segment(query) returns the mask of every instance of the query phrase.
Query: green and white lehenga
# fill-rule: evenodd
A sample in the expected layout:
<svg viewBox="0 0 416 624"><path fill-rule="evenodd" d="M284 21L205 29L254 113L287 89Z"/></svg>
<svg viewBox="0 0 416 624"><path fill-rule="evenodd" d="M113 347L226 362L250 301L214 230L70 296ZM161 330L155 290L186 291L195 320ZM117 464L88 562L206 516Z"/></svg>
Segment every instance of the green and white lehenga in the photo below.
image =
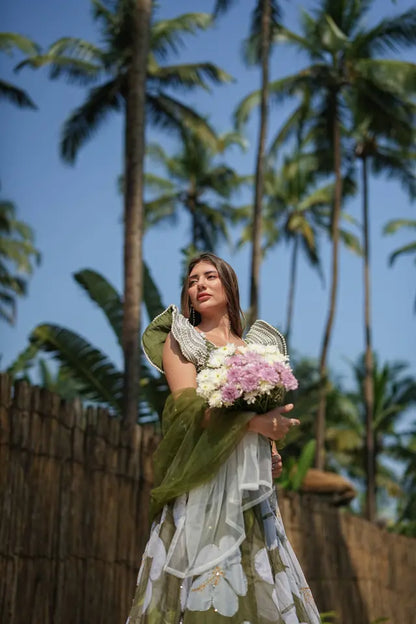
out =
<svg viewBox="0 0 416 624"><path fill-rule="evenodd" d="M193 389L189 388L167 399L162 420L163 438L154 456L155 484L151 497L152 528L139 571L135 596L127 624L319 624L320 617L302 571L285 533L278 507L271 474L270 442L260 435L246 431L246 426L253 413L227 409L213 411L208 427L201 427L206 405ZM198 371L202 369L211 351L216 348L181 315L175 306L171 306L149 324L143 336L143 346L148 359L162 371L162 347L169 331L175 336L185 357L194 363ZM285 341L279 332L263 321L256 321L244 339L247 343L276 344L285 353Z"/></svg>

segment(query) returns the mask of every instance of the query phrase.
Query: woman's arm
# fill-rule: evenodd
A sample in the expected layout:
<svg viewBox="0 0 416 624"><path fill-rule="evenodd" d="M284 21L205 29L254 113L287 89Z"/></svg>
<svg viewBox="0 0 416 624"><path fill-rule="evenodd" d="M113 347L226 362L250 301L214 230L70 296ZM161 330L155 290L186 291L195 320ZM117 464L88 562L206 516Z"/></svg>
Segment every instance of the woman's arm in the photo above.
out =
<svg viewBox="0 0 416 624"><path fill-rule="evenodd" d="M163 367L169 387L172 393L185 388L196 388L196 370L194 364L185 359L181 351L178 343L170 332L163 346Z"/></svg>

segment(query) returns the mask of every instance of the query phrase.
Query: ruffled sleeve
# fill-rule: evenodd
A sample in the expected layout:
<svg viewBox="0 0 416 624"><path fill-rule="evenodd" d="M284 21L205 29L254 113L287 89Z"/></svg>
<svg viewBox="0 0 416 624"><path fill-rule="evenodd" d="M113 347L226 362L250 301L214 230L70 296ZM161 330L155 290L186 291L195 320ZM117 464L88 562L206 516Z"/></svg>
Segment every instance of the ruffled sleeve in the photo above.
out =
<svg viewBox="0 0 416 624"><path fill-rule="evenodd" d="M196 366L198 371L204 366L208 356L208 345L204 338L179 311L175 305L171 305L154 319L145 330L142 337L142 345L144 353L149 361L159 372L163 373L163 346L170 331L178 343L185 358Z"/></svg>
<svg viewBox="0 0 416 624"><path fill-rule="evenodd" d="M244 340L249 344L256 344L277 346L282 354L287 357L288 353L285 337L274 327L268 323L262 320L256 320L247 333Z"/></svg>

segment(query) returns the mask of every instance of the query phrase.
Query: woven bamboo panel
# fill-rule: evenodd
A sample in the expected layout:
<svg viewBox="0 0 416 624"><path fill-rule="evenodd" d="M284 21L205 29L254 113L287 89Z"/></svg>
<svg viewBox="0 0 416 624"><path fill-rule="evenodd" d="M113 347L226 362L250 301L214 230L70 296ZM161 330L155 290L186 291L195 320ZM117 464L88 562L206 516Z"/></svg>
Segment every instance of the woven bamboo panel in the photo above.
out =
<svg viewBox="0 0 416 624"><path fill-rule="evenodd" d="M125 622L132 599L139 561L148 536L148 503L152 480L152 455L159 439L152 426L136 427L133 432L126 431L120 422L103 409L83 408L79 400L67 404L54 394L19 381L13 388L8 375L0 375L0 621L9 624L85 624L121 624ZM416 612L416 540L391 534L361 519L343 512L312 496L280 495L280 506L289 538L300 560L321 611L337 611L337 624L369 624L378 618L387 617L390 624L411 624Z"/></svg>
<svg viewBox="0 0 416 624"><path fill-rule="evenodd" d="M148 531L148 502L152 472L149 464L156 439L153 426L138 427L130 435L118 420L102 409L89 408L83 410L80 402L66 403L56 395L19 381L13 388L7 375L0 375L0 621L10 624L25 624L29 622L47 624L81 624L88 621L97 624L120 624L125 621L133 595L138 566Z"/></svg>

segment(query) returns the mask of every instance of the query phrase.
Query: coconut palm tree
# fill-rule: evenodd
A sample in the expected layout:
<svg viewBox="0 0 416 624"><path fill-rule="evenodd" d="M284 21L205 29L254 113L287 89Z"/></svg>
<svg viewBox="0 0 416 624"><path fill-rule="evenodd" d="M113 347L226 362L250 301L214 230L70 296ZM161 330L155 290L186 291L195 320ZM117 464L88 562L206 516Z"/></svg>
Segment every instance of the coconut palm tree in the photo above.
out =
<svg viewBox="0 0 416 624"><path fill-rule="evenodd" d="M396 219L388 222L384 229L384 234L392 234L399 230L399 229L406 228L416 229L416 220L410 219ZM398 249L391 253L389 257L389 262L391 266L398 257L405 255L414 254L416 263L416 241L411 241ZM416 297L414 303L414 309L416 313Z"/></svg>
<svg viewBox="0 0 416 624"><path fill-rule="evenodd" d="M399 425L403 422L403 417L407 409L416 404L416 381L414 377L406 373L407 365L403 363L386 363L382 366L378 364L377 358L373 357L373 374L374 400L372 420L373 424L372 432L373 436L372 446L374 450L373 456L375 480L379 487L383 485L380 461L383 455L397 455L397 446L401 446L400 439L397 434ZM365 436L367 423L367 408L364 391L366 372L365 354L352 366L356 383L356 390L351 396L358 406L361 429L361 436L362 444L361 453L363 470L367 481L368 458L367 441Z"/></svg>
<svg viewBox="0 0 416 624"><path fill-rule="evenodd" d="M160 145L150 144L147 149L150 167L154 165L163 167L167 175L167 179L148 174L146 180L150 192L154 195L145 205L147 226L153 226L166 220L175 221L182 207L189 216L191 223L190 247L196 252L203 250L213 251L219 239L228 240L227 222L232 218L233 209L230 203L230 196L247 180L218 158L231 146L237 144L244 148L246 142L235 132L227 133L219 137L216 148L203 141L193 132L186 131L182 132L182 143L180 151L169 157Z"/></svg>
<svg viewBox="0 0 416 624"><path fill-rule="evenodd" d="M376 85L378 92L374 92L373 97L380 98L382 105L377 107L370 99L362 96L360 89L350 92L348 104L352 114L353 137L355 142L355 156L361 164L362 185L363 262L364 306L364 328L366 373L364 387L367 421L367 461L368 467L367 506L370 511L375 508L375 486L374 463L372 443L372 419L374 396L372 368L372 354L373 350L371 314L371 283L369 177L370 170L373 175L386 174L390 178L396 178L412 199L416 196L416 184L415 153L410 151L414 143L414 129L416 121L416 107L412 99L416 90L416 67L402 61L386 62L378 69L379 81L376 74Z"/></svg>
<svg viewBox="0 0 416 624"><path fill-rule="evenodd" d="M303 250L306 257L311 266L316 268L323 279L322 267L319 254L319 238L321 233L330 234L331 230L330 216L334 195L334 185L330 183L318 184L319 172L319 159L313 152L300 152L297 148L294 154L285 157L283 164L277 175L271 169L266 176L266 193L267 201L264 214L266 237L266 248L277 243L281 232L286 242L292 247L291 255L286 327L285 337L289 342L292 326L299 250ZM347 248L357 253L362 253L356 235L340 227L340 237ZM355 188L352 178L347 177L343 186L344 195L354 193Z"/></svg>
<svg viewBox="0 0 416 624"><path fill-rule="evenodd" d="M123 416L123 374L105 353L90 343L88 339L67 328L47 323L36 326L29 337L30 343L10 366L7 372L15 378L30 378L30 372L40 352L50 353L60 366L57 381L68 381L72 399L76 389L76 395L86 400L106 407L119 416ZM123 303L120 294L101 274L89 269L85 269L74 274L74 279L101 311L112 328L118 346L122 348ZM135 420L141 422L161 413L167 394L166 383L162 375L154 376L147 367L146 362L142 360L141 365L142 374L140 380L135 380L139 388L139 407ZM158 290L145 263L144 266L144 301L149 317L154 317L164 309ZM50 377L41 370L41 382L45 381L45 386L50 387Z"/></svg>
<svg viewBox="0 0 416 624"><path fill-rule="evenodd" d="M94 18L98 21L103 42L101 47L78 38L66 37L54 42L45 53L29 57L18 68L28 65L34 68L50 65L50 78L56 79L62 76L85 85L94 84L83 104L71 114L64 124L61 143L61 153L65 160L73 162L80 147L90 138L112 111L124 111L125 190L124 195L124 262L123 333L125 422L129 427L135 423L137 407L137 380L139 376L138 339L140 332L140 312L142 295L143 173L145 119L162 127L174 128L193 127L207 138L213 139L213 133L206 121L190 108L166 92L172 87L181 90L207 86L206 80L219 83L230 78L212 63L161 66L158 61L166 56L169 51L176 51L184 32L194 33L210 24L212 18L205 14L186 14L174 19L151 23L152 0L92 0Z"/></svg>
<svg viewBox="0 0 416 624"><path fill-rule="evenodd" d="M26 37L16 33L4 32L0 32L0 50L10 56L16 48L27 55L35 55L39 50L38 46ZM36 106L30 97L26 92L15 85L0 79L0 98L11 102L21 108L29 108L36 109Z"/></svg>
<svg viewBox="0 0 416 624"><path fill-rule="evenodd" d="M281 167L276 170L275 160L271 156L265 178L265 205L263 213L264 226L263 245L262 250L264 254L283 239L291 248L289 288L285 336L289 344L293 319L294 303L299 253L303 251L307 260L312 267L316 268L323 280L323 275L319 252L319 240L321 234L330 234L330 209L333 201L334 187L332 183L319 183L319 158L315 153L308 151L306 142L300 144L289 154L285 156ZM352 233L344 229L340 229L340 236L347 248L357 253L362 253L357 237ZM240 244L250 240L251 234L249 209L239 209L240 220L247 222L243 231ZM354 180L348 176L343 187L345 195L355 192Z"/></svg>
<svg viewBox="0 0 416 624"><path fill-rule="evenodd" d="M125 111L128 92L128 77L135 37L132 27L132 13L136 4L134 0L91 0L94 18L98 24L102 42L101 46L76 37L65 37L53 42L45 52L30 56L18 65L16 69L49 67L49 75L52 80L63 78L81 86L95 85L89 90L85 102L69 115L62 128L60 151L62 158L69 163L74 163L80 149L89 140L112 113ZM169 54L177 54L185 34L194 34L211 26L212 20L210 15L203 13L189 13L170 19L157 21L153 17L150 26L149 52L146 61L146 95L145 99L147 123L180 133L184 128L193 129L203 138L215 144L216 137L208 122L184 102L172 95L172 91L185 92L200 88L209 90L209 83L219 84L230 80L230 76L212 63L176 64L166 65L164 61Z"/></svg>
<svg viewBox="0 0 416 624"><path fill-rule="evenodd" d="M374 57L392 49L403 49L416 43L416 9L411 9L393 18L381 19L376 25L365 30L362 25L364 16L371 7L372 2L322 0L312 15L304 11L302 18L302 35L281 27L274 40L292 44L308 56L312 63L296 74L276 81L269 85L271 98L275 100L301 92L311 94L311 106L316 112L310 123L315 126L315 139L319 152L326 154L329 145L333 154L333 169L335 180L335 198L332 214L332 247L330 300L321 351L320 364L322 384L321 398L316 423L317 447L316 466L322 468L324 460L324 436L325 420L327 359L335 314L338 283L339 222L341 209L342 187L341 167L343 163L341 118L347 127L352 115L348 114L350 101L360 102L360 106L369 117L369 129L375 126L375 113L369 114L372 109L382 110L384 104L383 93L390 97L393 90L391 76L395 66L399 69L399 62ZM247 97L241 104L237 112L237 116L242 122L259 100L259 91ZM410 85L414 76L414 64L401 62L400 69L402 75L401 82ZM374 510L368 509L369 518L374 517ZM400 97L402 90L400 86L398 92Z"/></svg>
<svg viewBox="0 0 416 624"><path fill-rule="evenodd" d="M379 364L377 358L373 356L373 383L374 391L373 424L374 471L377 488L376 510L389 494L397 498L401 495L398 475L385 461L388 456L398 458L404 442L398 432L405 422L405 415L409 408L416 404L416 380L410 375L406 373L407 365L402 363L391 363ZM349 392L344 392L345 399L351 407L344 411L343 417L329 421L326 435L331 465L337 470L344 471L359 487L366 494L367 475L366 406L364 390L366 372L365 353L352 366L356 388Z"/></svg>
<svg viewBox="0 0 416 624"><path fill-rule="evenodd" d="M252 216L252 236L250 286L250 304L248 316L249 323L253 323L258 315L259 281L262 252L261 251L262 225L262 206L264 191L265 163L269 100L269 66L274 34L280 23L280 9L278 3L274 0L255 0L252 11L249 38L246 44L246 59L248 63L255 63L261 67L260 112L260 126L257 147L254 192ZM214 14L219 15L227 10L233 4L235 0L216 0Z"/></svg>
<svg viewBox="0 0 416 624"><path fill-rule="evenodd" d="M0 319L12 324L16 321L17 297L25 295L27 291L27 278L33 271L34 265L40 263L40 254L34 245L34 234L30 226L16 218L16 212L14 204L9 201L1 200L0 205Z"/></svg>
<svg viewBox="0 0 416 624"><path fill-rule="evenodd" d="M393 528L394 531L399 532L412 537L416 537L416 423L413 422L412 428L400 436L400 443L395 447L394 457L405 465L401 482L401 486L403 494L398 506L398 519L396 524Z"/></svg>

